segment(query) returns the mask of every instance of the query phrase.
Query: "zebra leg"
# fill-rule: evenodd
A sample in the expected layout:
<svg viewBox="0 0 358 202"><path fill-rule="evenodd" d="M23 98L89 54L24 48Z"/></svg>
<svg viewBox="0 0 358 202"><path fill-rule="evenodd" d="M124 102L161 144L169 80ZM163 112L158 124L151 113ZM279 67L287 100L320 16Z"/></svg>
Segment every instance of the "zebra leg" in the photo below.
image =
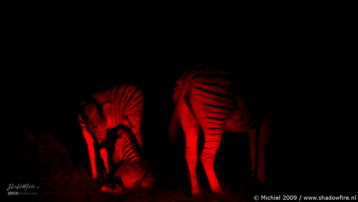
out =
<svg viewBox="0 0 358 202"><path fill-rule="evenodd" d="M203 149L201 155L201 160L203 167L208 179L211 189L213 193L218 193L218 194L223 192L221 187L219 183L215 172L214 167L215 156L218 149L221 141L222 133L213 135L204 130L204 142Z"/></svg>
<svg viewBox="0 0 358 202"><path fill-rule="evenodd" d="M256 177L256 172L257 154L257 129L252 129L248 131L248 135L250 150L251 168L251 172L250 176L252 179Z"/></svg>
<svg viewBox="0 0 358 202"><path fill-rule="evenodd" d="M85 139L87 144L89 157L91 166L92 176L93 179L96 179L98 175L97 174L97 170L95 158L94 141L94 140L90 134L84 126L82 129L82 130L84 138Z"/></svg>
<svg viewBox="0 0 358 202"><path fill-rule="evenodd" d="M269 118L265 117L262 122L260 128L257 145L257 159L258 157L257 164L257 175L256 177L258 181L260 184L264 184L265 181L265 177L264 173L265 169L264 169L266 153L267 149L267 145L269 138L270 135L272 131L273 124L274 124L272 120Z"/></svg>
<svg viewBox="0 0 358 202"><path fill-rule="evenodd" d="M196 171L197 159L197 147L198 137L199 127L197 126L193 126L189 127L187 126L183 126L183 128L185 135L186 148L185 151L185 157L187 164L189 172L191 185L191 189L192 195L198 195L199 193L199 187L197 179Z"/></svg>
<svg viewBox="0 0 358 202"><path fill-rule="evenodd" d="M185 149L185 157L187 164L190 177L191 189L192 196L193 195L199 195L200 191L199 192L199 187L197 179L196 171L197 159L198 159L197 154L197 145L199 133L199 123L196 119L193 114L190 110L187 105L182 103L181 106L177 106L180 108L179 113L179 119L182 126L182 128L184 132L186 148Z"/></svg>
<svg viewBox="0 0 358 202"><path fill-rule="evenodd" d="M108 157L108 152L106 148L101 148L99 152L104 164L105 170L107 175L109 172Z"/></svg>

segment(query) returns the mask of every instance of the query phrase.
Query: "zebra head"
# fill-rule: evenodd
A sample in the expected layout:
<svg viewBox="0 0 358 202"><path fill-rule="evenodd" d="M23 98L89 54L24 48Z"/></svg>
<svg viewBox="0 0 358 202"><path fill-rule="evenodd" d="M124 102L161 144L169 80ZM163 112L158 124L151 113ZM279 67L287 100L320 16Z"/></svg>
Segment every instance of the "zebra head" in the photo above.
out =
<svg viewBox="0 0 358 202"><path fill-rule="evenodd" d="M94 102L88 102L83 106L84 118L86 121L88 130L91 132L100 145L101 144L106 140L107 127L106 129L106 120L103 115L101 108Z"/></svg>

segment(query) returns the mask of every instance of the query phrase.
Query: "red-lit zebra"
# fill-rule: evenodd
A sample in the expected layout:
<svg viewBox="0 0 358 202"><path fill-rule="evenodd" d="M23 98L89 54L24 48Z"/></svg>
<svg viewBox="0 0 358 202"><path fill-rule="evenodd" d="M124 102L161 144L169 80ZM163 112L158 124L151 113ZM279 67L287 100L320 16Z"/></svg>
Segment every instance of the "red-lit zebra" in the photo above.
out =
<svg viewBox="0 0 358 202"><path fill-rule="evenodd" d="M203 130L204 138L204 143L200 158L211 188L214 193L221 193L222 190L217 178L214 168L215 155L220 145L222 135L224 131L235 133L248 132L250 147L251 168L253 177L255 176L260 183L264 183L264 161L267 138L270 131L271 121L266 118L260 119L253 113L239 94L235 93L231 78L232 74L218 66L203 65L199 65L184 73L177 81L173 94L173 98L175 106L171 122L169 128L170 142L175 143L175 133L180 122L184 132L186 148L185 155L189 172L191 185L191 191L193 195L199 194L199 188L196 175L197 149L198 136L200 128Z"/></svg>
<svg viewBox="0 0 358 202"><path fill-rule="evenodd" d="M102 186L101 191L105 192L116 193L123 193L125 189L138 188L148 188L152 187L154 182L154 178L150 169L147 161L144 160L142 153L132 132L129 128L120 126L116 133L117 138L114 144L114 150L111 159L114 165L112 167L110 172L110 176L114 178L112 184ZM116 183L116 178L120 178L121 183Z"/></svg>
<svg viewBox="0 0 358 202"><path fill-rule="evenodd" d="M128 84L122 84L124 85L114 87L105 91L93 93L90 99L81 103L81 111L78 117L79 123L82 128L82 132L87 144L93 179L97 178L97 168L95 158L95 150L94 143L97 142L100 147L99 153L103 161L106 173L109 173L108 156L108 149L105 147L107 138L107 130L115 128L121 125L130 128L136 139L140 148L143 149L141 129L141 123L144 100L142 91L136 86Z"/></svg>

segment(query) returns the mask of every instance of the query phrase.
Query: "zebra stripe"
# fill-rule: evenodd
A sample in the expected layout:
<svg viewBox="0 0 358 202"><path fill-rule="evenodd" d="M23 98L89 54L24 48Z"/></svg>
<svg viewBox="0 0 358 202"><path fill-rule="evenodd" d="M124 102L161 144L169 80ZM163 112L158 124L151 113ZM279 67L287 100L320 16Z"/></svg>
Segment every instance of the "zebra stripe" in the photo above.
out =
<svg viewBox="0 0 358 202"><path fill-rule="evenodd" d="M113 155L113 162L117 164L123 162L124 164L128 164L137 162L141 162L143 159L142 155L134 136L133 135L129 130L120 129L117 133L119 137L116 141L115 145L115 149Z"/></svg>
<svg viewBox="0 0 358 202"><path fill-rule="evenodd" d="M113 164L109 173L109 178L114 185L114 188L105 186L101 187L104 192L121 193L118 191L123 191L123 187L127 189L136 188L149 188L153 186L154 182L154 177L151 171L149 164L143 157L141 151L131 130L126 127L121 126L116 129L116 139L114 145L113 155L111 157ZM117 178L119 177L121 183L118 184Z"/></svg>
<svg viewBox="0 0 358 202"><path fill-rule="evenodd" d="M122 126L129 128L133 134L140 148L143 148L141 129L141 123L144 100L142 91L136 86L126 83L119 86L114 86L114 87L104 91L92 93L89 99L81 103L81 109L77 119L82 128L82 132L87 144L91 166L93 179L97 177L97 168L95 159L94 142L98 143L100 147L100 154L104 164L107 173L109 172L108 153L108 148L105 146L113 144L113 143L107 141L107 130L116 128ZM136 155L132 154L129 144L123 145L126 149L124 159L137 160Z"/></svg>
<svg viewBox="0 0 358 202"><path fill-rule="evenodd" d="M196 178L197 144L200 127L204 133L204 143L200 158L209 181L212 191L217 193L222 191L215 174L214 167L215 154L220 144L222 134L225 130L234 131L247 131L252 129L255 124L256 120L240 96L234 90L231 73L218 66L200 65L186 72L178 79L173 94L175 108L170 125L170 140L173 141L178 123L181 123L185 135L186 147L185 155L187 162L191 182L192 194L196 195L199 191L198 183Z"/></svg>
<svg viewBox="0 0 358 202"><path fill-rule="evenodd" d="M95 103L97 107L97 111L98 117L91 120L90 121L90 117L82 117L82 126L83 124L83 120L87 120L86 124L90 133L97 139L104 138L105 130L115 128L122 124L123 125L130 128L136 128L134 132L138 142L141 147L142 145L142 137L140 131L141 122L142 116L142 112L144 103L144 99L142 91L137 87L127 83L120 86L115 86L108 90L100 92L93 93L91 96L91 100L84 104L84 108L82 110L86 112L80 114L87 114L91 113L86 111L94 110L88 107L91 103ZM102 131L100 133L98 130L99 126ZM105 126L100 127L100 126L104 124L105 122Z"/></svg>

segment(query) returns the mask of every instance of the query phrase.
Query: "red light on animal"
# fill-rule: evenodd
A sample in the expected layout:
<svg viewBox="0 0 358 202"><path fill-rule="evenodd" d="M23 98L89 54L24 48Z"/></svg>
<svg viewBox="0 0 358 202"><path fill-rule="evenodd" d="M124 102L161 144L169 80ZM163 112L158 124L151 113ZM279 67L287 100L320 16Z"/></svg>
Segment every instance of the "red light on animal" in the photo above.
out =
<svg viewBox="0 0 358 202"><path fill-rule="evenodd" d="M95 141L99 146L99 153L104 165L106 173L115 177L119 177L122 181L122 185L113 188L106 186L102 186L102 191L119 193L123 184L124 188L134 188L134 185L138 185L138 181L145 180L139 185L145 187L149 187L149 183L148 176L152 177L140 154L143 148L141 129L141 124L143 105L143 93L138 87L127 84L120 86L116 86L106 91L93 93L90 100L84 101L81 105L82 109L78 117L79 123L82 128L82 132L87 144L91 166L92 178L96 179L98 175L97 167L95 159ZM115 142L108 142L107 132L110 128L117 130L117 136ZM112 144L115 149L113 154L109 154L107 147ZM109 165L109 157L114 163L114 165ZM130 157L125 155L131 154Z"/></svg>
<svg viewBox="0 0 358 202"><path fill-rule="evenodd" d="M270 120L266 118L257 117L247 105L243 98L234 91L230 77L230 72L224 70L220 67L214 66L199 65L183 74L177 81L173 94L173 98L175 106L169 130L170 135L169 139L173 144L175 141L175 135L179 122L184 131L186 148L185 155L189 172L191 185L191 191L194 196L200 193L196 172L196 165L198 158L197 153L197 149L199 130L202 129L204 134L204 144L200 159L209 182L212 192L217 193L222 193L222 189L218 181L214 168L215 155L220 145L222 135L224 131L235 133L247 132L249 135L251 166L252 176L256 178L260 183L264 183L264 162L267 138L270 131Z"/></svg>

